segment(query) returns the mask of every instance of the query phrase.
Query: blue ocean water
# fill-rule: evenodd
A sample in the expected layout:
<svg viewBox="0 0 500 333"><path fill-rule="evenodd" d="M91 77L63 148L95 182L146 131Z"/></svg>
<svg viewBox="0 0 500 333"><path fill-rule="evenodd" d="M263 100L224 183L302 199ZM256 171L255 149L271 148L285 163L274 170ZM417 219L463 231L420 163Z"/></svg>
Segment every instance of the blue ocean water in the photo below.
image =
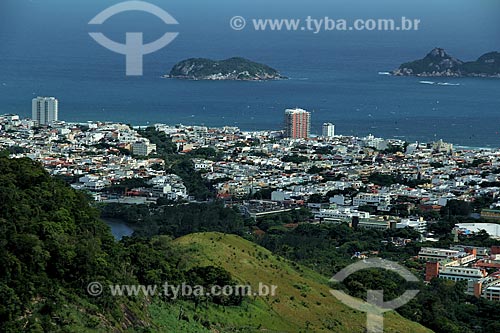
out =
<svg viewBox="0 0 500 333"><path fill-rule="evenodd" d="M16 113L29 117L32 96L41 95L56 96L60 101L60 118L69 121L106 120L135 124L162 123L202 124L212 126L234 125L246 130L282 128L284 108L299 106L312 111L312 131L318 133L323 122L335 122L339 134L365 135L370 133L381 137L423 141L442 139L460 145L482 147L500 147L500 79L437 79L432 81L459 84L451 86L425 85L417 78L399 78L377 74L398 67L400 63L422 57L434 47L443 47L451 54L463 60L472 60L487 52L500 49L500 3L489 0L410 0L406 1L386 0L289 1L167 0L149 1L165 9L180 22L179 26L166 26L158 19L146 13L123 13L97 28L88 26L88 21L105 8L120 1L96 0L0 0L0 113ZM317 18L399 18L403 16L422 19L421 30L414 32L282 32L232 31L229 25L230 18L236 14L248 18L304 18L310 15ZM199 82L161 79L176 62L191 57L227 58L234 56L242 56L271 65L291 78L286 81L264 82ZM102 48L87 35L92 31L102 32L112 39L123 43L126 31L143 31L147 41L154 41L166 31L180 32L179 37L168 47L144 58L145 72L143 77L125 77L125 57Z"/></svg>

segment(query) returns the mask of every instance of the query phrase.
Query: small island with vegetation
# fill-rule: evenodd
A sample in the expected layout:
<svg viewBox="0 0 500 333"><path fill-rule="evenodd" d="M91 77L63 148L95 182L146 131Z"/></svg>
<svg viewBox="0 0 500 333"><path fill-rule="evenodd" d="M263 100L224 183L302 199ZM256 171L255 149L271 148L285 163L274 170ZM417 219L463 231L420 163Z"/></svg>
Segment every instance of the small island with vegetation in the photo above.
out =
<svg viewBox="0 0 500 333"><path fill-rule="evenodd" d="M435 48L422 59L402 64L399 68L390 73L397 76L443 77L493 77L500 78L500 52L492 52L484 54L475 61L465 62L451 56L443 48Z"/></svg>
<svg viewBox="0 0 500 333"><path fill-rule="evenodd" d="M229 59L218 61L201 58L193 58L181 61L174 66L168 75L163 76L169 78L196 80L226 80L249 81L278 80L287 79L276 70L266 65L257 63L241 57L234 57Z"/></svg>

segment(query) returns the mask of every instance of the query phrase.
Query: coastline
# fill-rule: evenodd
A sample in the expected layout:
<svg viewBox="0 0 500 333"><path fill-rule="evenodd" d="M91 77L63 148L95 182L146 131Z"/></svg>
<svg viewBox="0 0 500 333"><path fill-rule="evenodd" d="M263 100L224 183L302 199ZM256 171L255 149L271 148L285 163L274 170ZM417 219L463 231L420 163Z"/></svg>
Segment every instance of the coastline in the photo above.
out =
<svg viewBox="0 0 500 333"><path fill-rule="evenodd" d="M202 124L182 123L171 124L167 123L156 122L149 124L135 124L131 122L109 121L89 120L85 122L65 122L69 124L84 126L88 125L90 123L94 123L98 122L107 123L126 124L135 129L145 129L149 127L153 127L156 125L162 125L174 127L174 126L179 125L190 127L198 126L211 128L238 127L243 132L255 133L262 132L279 132L283 130L275 128L273 129L268 128L258 129L246 129L239 126L227 124L226 125L210 126ZM498 147L473 146L461 144L446 140L447 143L453 144L454 148L460 150L472 150L476 151L485 150L491 151L500 150L500 141ZM422 143L431 143L439 140L440 138L424 140L408 140L406 136L390 137L379 136L374 134L377 137L379 137L385 140L400 140L409 143L413 143L417 142ZM370 134L358 135L354 135L340 134L339 137L361 138L374 133L368 133ZM320 133L311 133L311 138L320 137Z"/></svg>
<svg viewBox="0 0 500 333"><path fill-rule="evenodd" d="M282 129L270 129L248 130L241 128L237 126L228 125L214 126L208 126L200 124L169 124L165 123L141 124L137 124L129 123L130 126L135 129L145 129L157 125L161 125L172 126L181 125L189 127L192 126L199 126L213 128L234 127L238 127L243 132L255 133L262 132L278 132ZM469 146L467 145L457 144L453 142L449 142L458 150L472 150L476 151L485 150L491 151L500 150L500 143L498 148L492 147ZM403 141L409 143L419 142L420 143L429 143L434 142L438 140L431 140L419 141L414 140L408 141L404 136L396 137L385 137L381 136L379 137L385 140L398 140ZM80 125L84 126L94 122L100 122L100 121L90 120L86 122L65 122L71 124ZM367 135L345 135L341 134L337 137L360 138ZM320 137L320 134L311 133L311 138ZM124 124L123 122L101 121L106 123L119 123Z"/></svg>

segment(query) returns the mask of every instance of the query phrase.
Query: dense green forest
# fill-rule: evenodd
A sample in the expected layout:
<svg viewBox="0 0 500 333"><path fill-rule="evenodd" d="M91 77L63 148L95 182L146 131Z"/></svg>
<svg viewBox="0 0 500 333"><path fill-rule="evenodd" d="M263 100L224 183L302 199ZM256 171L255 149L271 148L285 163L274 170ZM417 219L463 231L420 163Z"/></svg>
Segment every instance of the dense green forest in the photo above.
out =
<svg viewBox="0 0 500 333"><path fill-rule="evenodd" d="M190 203L175 205L160 205L157 207L152 207L145 205L136 205L130 206L118 204L109 204L101 206L102 216L108 218L117 218L122 220L134 228L136 236L145 237L151 237L158 234L167 235L174 237L180 237L191 233L212 231L235 234L241 236L247 235L248 226L252 223L251 220L246 220L234 209L226 208L219 202L198 204Z"/></svg>
<svg viewBox="0 0 500 333"><path fill-rule="evenodd" d="M168 236L161 236L145 238L129 238L121 242L116 242L107 225L100 220L98 211L89 205L89 199L81 192L75 191L61 181L50 177L39 164L29 159L9 159L2 156L0 163L0 263L0 332L74 332L91 330L106 332L120 330L155 330L146 308L150 301L142 297L118 298L104 292L100 297L90 297L85 290L90 281L98 281L104 284L160 284L166 281L173 283L185 282L210 286L215 283L223 285L234 283L229 273L220 268L207 266L183 268L181 255ZM214 298L208 301L221 305L238 305L243 300Z"/></svg>

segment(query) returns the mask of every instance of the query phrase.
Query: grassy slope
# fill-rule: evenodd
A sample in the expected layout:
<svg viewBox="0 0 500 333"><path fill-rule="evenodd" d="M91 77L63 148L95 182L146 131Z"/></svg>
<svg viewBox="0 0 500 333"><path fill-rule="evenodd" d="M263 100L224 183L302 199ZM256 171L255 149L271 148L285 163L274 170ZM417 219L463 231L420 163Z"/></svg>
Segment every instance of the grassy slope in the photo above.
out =
<svg viewBox="0 0 500 333"><path fill-rule="evenodd" d="M292 263L284 259L273 256L271 252L255 244L236 236L216 233L198 233L179 238L175 242L184 247L190 263L194 264L221 266L230 272L234 278L243 283L250 283L255 289L260 282L270 285L273 284L278 286L276 297L258 297L244 302L241 307L227 308L210 307L196 310L199 317L214 323L225 323L220 332L255 332L259 331L274 332L347 332L352 333L365 331L366 314L345 307L329 293L328 279L308 269ZM395 313L386 313L385 318L385 332L432 332L420 325L407 320ZM153 312L153 319L166 329L168 322L160 308ZM185 308L186 313L193 309Z"/></svg>

